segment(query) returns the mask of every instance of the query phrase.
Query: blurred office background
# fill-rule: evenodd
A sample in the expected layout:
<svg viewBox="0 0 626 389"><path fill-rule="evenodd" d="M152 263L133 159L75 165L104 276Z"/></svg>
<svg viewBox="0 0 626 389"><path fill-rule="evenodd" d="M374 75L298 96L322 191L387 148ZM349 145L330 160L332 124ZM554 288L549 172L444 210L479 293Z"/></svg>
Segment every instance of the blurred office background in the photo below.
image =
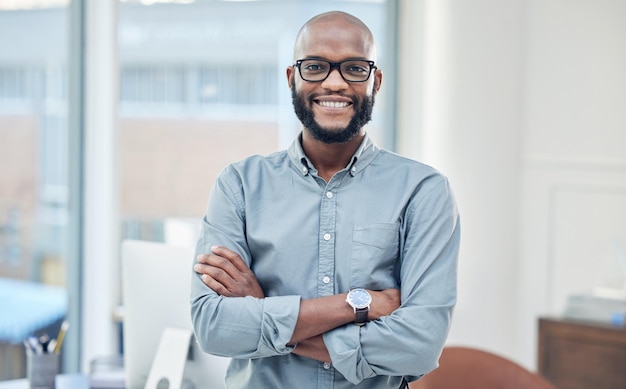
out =
<svg viewBox="0 0 626 389"><path fill-rule="evenodd" d="M119 242L126 238L182 243L193 242L214 177L226 164L253 154L267 154L287 146L300 129L293 112L284 68L292 62L293 41L299 27L311 16L332 9L346 10L362 18L374 32L379 46L378 63L385 76L369 132L380 145L437 167L451 178L462 214L463 236L459 270L459 299L448 343L474 346L500 353L536 371L538 317L562 315L568 295L597 287L624 288L625 275L616 257L626 244L626 18L626 2L619 0L322 0L196 1L0 0L0 280L8 297L18 288L32 287L41 298L60 296L42 326L54 325L65 315L72 325L64 349L65 371L88 371L91 359L120 352L120 329L116 311L120 305ZM0 328L0 380L21 368L15 357L24 331ZM5 301L0 301L0 325L20 325L5 318L21 316ZM26 305L19 308L23 317L31 318Z"/></svg>

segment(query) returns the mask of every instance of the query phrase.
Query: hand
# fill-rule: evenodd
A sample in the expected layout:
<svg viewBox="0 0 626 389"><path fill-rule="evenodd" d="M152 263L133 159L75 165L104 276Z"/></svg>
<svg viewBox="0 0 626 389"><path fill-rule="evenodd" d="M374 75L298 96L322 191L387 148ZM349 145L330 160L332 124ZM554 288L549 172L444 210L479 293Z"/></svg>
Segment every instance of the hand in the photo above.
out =
<svg viewBox="0 0 626 389"><path fill-rule="evenodd" d="M387 316L400 307L401 302L399 289L388 289L380 291L369 291L372 297L372 302L370 305L370 310L368 314L368 320L375 320L383 316Z"/></svg>
<svg viewBox="0 0 626 389"><path fill-rule="evenodd" d="M228 248L219 246L215 246L211 248L212 253L208 254L202 254L197 257L198 263L194 265L194 271L200 274L203 281L206 285L221 296L230 297L243 297L250 296L258 298L265 298L264 293L255 275L238 254Z"/></svg>

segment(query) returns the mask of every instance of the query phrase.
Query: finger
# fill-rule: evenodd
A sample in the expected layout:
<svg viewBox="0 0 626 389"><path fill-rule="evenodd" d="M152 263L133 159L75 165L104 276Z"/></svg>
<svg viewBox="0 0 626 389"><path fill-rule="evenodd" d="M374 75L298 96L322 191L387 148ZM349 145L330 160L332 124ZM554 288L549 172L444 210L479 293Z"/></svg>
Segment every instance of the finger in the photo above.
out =
<svg viewBox="0 0 626 389"><path fill-rule="evenodd" d="M196 265L199 265L197 272L202 273L206 273L212 268L216 268L221 269L227 273L231 278L237 278L239 275L239 271L232 263L231 259L212 253L210 254L202 254L197 257L198 264L194 265L194 269L196 269Z"/></svg>
<svg viewBox="0 0 626 389"><path fill-rule="evenodd" d="M240 297L251 296L259 298L264 298L264 293L256 281L256 279L252 280L242 276L239 280L232 279L221 269L213 267L209 265L200 265L198 264L193 267L200 274L203 281L206 285L220 295L227 297Z"/></svg>
<svg viewBox="0 0 626 389"><path fill-rule="evenodd" d="M232 277L221 268L202 263L198 263L193 266L194 271L200 274L201 278L205 284L222 296L231 297L241 297L250 296L258 298L264 298L264 293L252 271L245 273L237 273L236 279ZM219 258L221 257L213 256Z"/></svg>
<svg viewBox="0 0 626 389"><path fill-rule="evenodd" d="M202 274L201 278L205 285L206 285L211 289L217 293L218 295L228 297L232 297L230 292L228 288L226 287L221 283L209 275L207 274Z"/></svg>
<svg viewBox="0 0 626 389"><path fill-rule="evenodd" d="M210 264L216 266L221 266L221 260L217 260L216 258L212 258L212 255L216 255L223 258L227 259L237 270L241 272L245 272L249 271L249 267L243 260L240 255L224 246L211 246L211 253L201 254L197 256L197 261L201 263Z"/></svg>
<svg viewBox="0 0 626 389"><path fill-rule="evenodd" d="M237 268L232 262L232 260L226 257L218 255L211 255L208 262L212 267L219 269L225 272L230 278L235 279L239 279L241 276L241 272Z"/></svg>
<svg viewBox="0 0 626 389"><path fill-rule="evenodd" d="M239 254L225 247L221 246L212 246L211 251L215 254L225 258L229 260L239 272L245 272L249 270L248 266Z"/></svg>
<svg viewBox="0 0 626 389"><path fill-rule="evenodd" d="M193 270L199 270L198 273L200 273L203 278L209 278L213 280L221 285L226 289L230 290L236 286L237 282L230 276L228 272L223 269L219 267L208 265L196 265Z"/></svg>
<svg viewBox="0 0 626 389"><path fill-rule="evenodd" d="M209 257L214 254L201 254L196 257L196 261L200 263L208 264L209 262Z"/></svg>
<svg viewBox="0 0 626 389"><path fill-rule="evenodd" d="M196 263L195 265L194 263L193 269L196 273L203 274L207 274L208 271L211 266L203 263Z"/></svg>

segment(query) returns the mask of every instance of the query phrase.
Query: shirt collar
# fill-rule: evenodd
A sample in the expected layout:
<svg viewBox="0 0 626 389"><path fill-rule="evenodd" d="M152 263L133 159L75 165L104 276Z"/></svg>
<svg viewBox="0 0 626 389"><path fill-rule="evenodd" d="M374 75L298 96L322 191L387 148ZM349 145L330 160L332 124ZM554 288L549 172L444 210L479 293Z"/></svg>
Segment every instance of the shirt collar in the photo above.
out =
<svg viewBox="0 0 626 389"><path fill-rule="evenodd" d="M366 133L364 139L346 167L352 176L354 176L364 169L374 158L380 150L374 143ZM302 175L308 175L310 169L315 169L312 163L303 150L301 143L302 133L300 133L298 137L294 140L288 150L288 154L290 158Z"/></svg>

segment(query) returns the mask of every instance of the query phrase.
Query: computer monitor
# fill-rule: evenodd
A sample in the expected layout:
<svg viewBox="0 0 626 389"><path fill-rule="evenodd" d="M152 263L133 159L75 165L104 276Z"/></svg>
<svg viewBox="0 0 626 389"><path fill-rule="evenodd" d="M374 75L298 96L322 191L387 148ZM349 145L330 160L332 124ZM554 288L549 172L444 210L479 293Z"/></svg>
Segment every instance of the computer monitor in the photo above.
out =
<svg viewBox="0 0 626 389"><path fill-rule="evenodd" d="M143 389L145 384L164 329L171 326L192 329L189 300L190 296L191 268L195 249L188 247L180 247L153 242L130 240L122 241L121 255L122 275L122 289L124 312L123 331L124 361L127 389ZM202 352L192 337L190 355L185 367L183 388L224 388L224 379L229 359L210 355Z"/></svg>

